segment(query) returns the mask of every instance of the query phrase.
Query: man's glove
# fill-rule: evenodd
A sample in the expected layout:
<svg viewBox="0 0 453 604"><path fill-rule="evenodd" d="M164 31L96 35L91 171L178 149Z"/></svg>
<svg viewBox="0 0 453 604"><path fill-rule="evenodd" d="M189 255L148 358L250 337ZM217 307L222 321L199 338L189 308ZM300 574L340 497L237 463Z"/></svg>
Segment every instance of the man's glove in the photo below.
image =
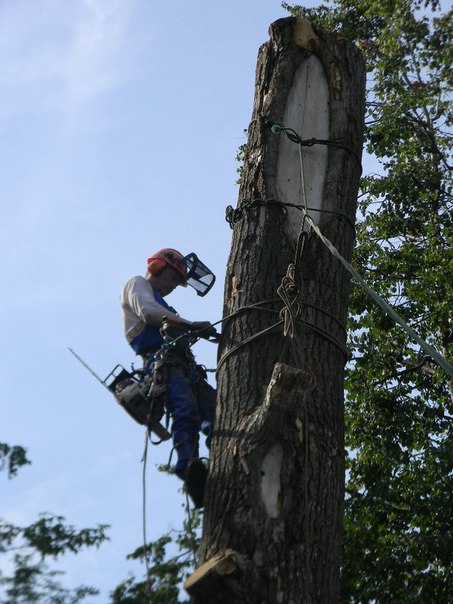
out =
<svg viewBox="0 0 453 604"><path fill-rule="evenodd" d="M209 321L200 321L198 322L192 322L191 327L191 331L199 332L199 335L204 338L211 338L220 337L216 330L213 326Z"/></svg>

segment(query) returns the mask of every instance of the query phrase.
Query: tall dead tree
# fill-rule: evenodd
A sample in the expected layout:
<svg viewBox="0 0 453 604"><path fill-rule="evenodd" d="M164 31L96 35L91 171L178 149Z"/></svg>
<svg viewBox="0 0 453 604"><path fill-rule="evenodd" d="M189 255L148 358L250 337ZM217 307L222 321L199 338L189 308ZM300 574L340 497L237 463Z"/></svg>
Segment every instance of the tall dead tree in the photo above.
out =
<svg viewBox="0 0 453 604"><path fill-rule="evenodd" d="M365 73L360 51L348 41L315 28L308 22L286 17L270 25L270 40L260 48L257 65L255 98L237 208L229 213L234 232L225 285L224 322L218 369L218 411L211 455L202 541L201 564L185 585L196 604L297 603L301 602L332 603L338 601L344 485L343 392L347 305L350 276L312 228L317 227L347 260L351 256L363 134Z"/></svg>

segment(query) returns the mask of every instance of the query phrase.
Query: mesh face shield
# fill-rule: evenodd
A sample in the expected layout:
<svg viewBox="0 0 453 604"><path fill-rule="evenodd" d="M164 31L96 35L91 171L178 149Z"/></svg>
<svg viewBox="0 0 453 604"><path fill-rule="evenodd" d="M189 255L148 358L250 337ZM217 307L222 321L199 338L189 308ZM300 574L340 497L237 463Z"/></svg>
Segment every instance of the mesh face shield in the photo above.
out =
<svg viewBox="0 0 453 604"><path fill-rule="evenodd" d="M205 264L201 262L195 253L191 253L184 257L184 261L187 267L187 284L193 288L199 296L205 296L210 290L214 284L215 280L215 275L207 268Z"/></svg>

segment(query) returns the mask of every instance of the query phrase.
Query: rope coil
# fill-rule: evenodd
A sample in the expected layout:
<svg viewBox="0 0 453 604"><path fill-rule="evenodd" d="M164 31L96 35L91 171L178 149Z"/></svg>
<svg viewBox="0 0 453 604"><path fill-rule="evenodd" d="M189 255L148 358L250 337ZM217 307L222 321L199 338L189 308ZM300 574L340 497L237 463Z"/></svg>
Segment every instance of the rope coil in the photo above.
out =
<svg viewBox="0 0 453 604"><path fill-rule="evenodd" d="M284 276L280 285L277 289L277 293L281 298L284 304L284 308L280 311L279 316L283 321L283 333L285 337L289 334L292 339L295 334L295 329L296 323L300 316L302 308L299 298L299 292L295 282L296 267L294 263L289 263L286 275Z"/></svg>

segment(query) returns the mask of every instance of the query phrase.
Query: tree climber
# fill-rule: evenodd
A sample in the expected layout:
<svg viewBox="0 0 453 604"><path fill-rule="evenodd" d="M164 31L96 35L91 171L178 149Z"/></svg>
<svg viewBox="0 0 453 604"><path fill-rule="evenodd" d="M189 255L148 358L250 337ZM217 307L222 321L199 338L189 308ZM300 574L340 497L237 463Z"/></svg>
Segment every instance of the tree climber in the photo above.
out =
<svg viewBox="0 0 453 604"><path fill-rule="evenodd" d="M206 371L197 364L189 346L194 337L215 338L219 336L210 322L190 322L180 317L164 299L179 285L191 285L201 297L209 291L216 278L194 253L184 257L178 251L169 248L158 251L148 259L146 277L135 276L125 284L120 297L126 339L135 352L143 358L145 371L153 375L156 382L156 371L160 372L158 382L165 392L165 406L172 419L171 431L177 458L175 473L185 482L187 490L197 508L202 507L207 470L199 455L198 447L200 429L206 436L206 444L209 449L215 410L216 391L206 382Z"/></svg>

